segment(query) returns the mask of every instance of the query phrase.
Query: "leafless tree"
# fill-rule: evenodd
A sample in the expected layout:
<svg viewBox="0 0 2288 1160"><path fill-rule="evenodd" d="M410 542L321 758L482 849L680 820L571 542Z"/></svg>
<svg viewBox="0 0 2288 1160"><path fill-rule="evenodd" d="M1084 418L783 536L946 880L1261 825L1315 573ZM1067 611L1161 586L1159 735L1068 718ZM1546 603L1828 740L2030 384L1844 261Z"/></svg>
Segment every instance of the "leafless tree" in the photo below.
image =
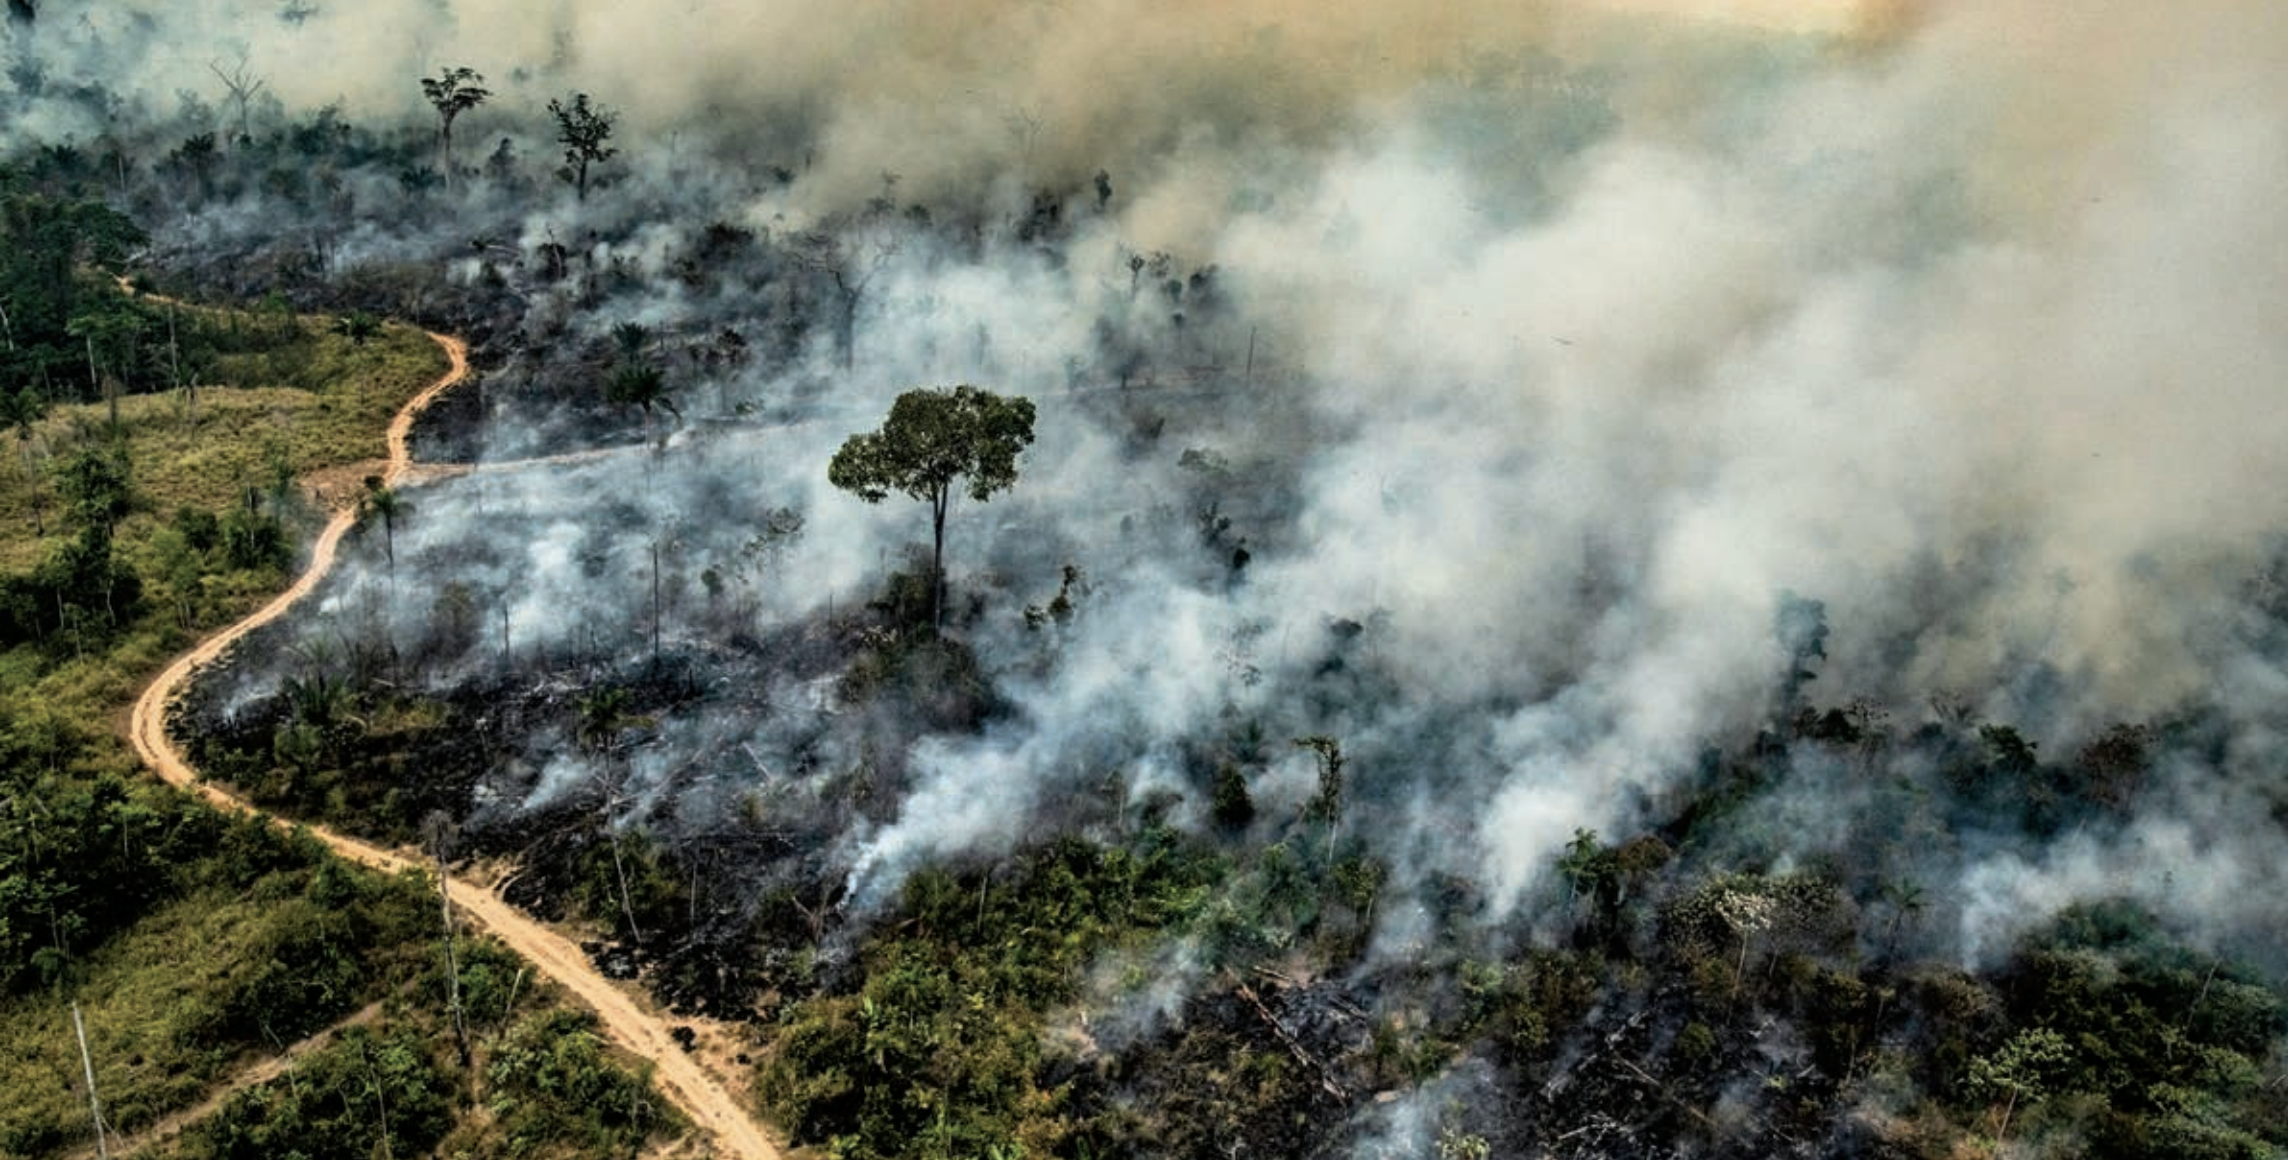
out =
<svg viewBox="0 0 2288 1160"><path fill-rule="evenodd" d="M236 107L238 127L237 138L243 140L250 137L250 107L267 86L267 82L252 72L245 52L241 51L237 59L227 69L222 62L210 62L210 69L226 87L228 101Z"/></svg>
<svg viewBox="0 0 2288 1160"><path fill-rule="evenodd" d="M839 363L846 372L854 366L856 320L869 284L901 247L901 240L887 228L887 223L880 223L854 233L811 233L798 240L797 250L803 265L827 277L835 285L835 341Z"/></svg>

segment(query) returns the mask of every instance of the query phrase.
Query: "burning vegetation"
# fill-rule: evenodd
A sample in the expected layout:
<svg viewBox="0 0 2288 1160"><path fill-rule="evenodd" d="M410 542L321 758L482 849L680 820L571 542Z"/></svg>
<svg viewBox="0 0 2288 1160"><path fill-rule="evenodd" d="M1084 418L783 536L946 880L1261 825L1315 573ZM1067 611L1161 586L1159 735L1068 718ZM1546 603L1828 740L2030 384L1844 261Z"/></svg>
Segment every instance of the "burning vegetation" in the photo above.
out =
<svg viewBox="0 0 2288 1160"><path fill-rule="evenodd" d="M1258 0L1200 10L964 4L848 22L790 5L667 13L459 1L221 18L204 6L12 5L5 176L10 407L160 393L185 401L238 357L235 314L190 317L74 271L116 269L189 300L336 313L333 346L363 348L391 317L466 336L480 376L422 414L412 482L350 490L363 530L307 611L263 629L184 703L173 727L201 771L281 814L503 870L510 900L593 931L592 957L688 1017L735 1024L755 1106L792 1141L849 1156L2278 1156L2288 1145L2288 905L2273 885L2288 835L2286 507L2263 477L2288 415L2273 405L2288 277L2272 204L2288 165L2276 26L2255 3L2200 0L2165 20L2096 3L2061 45L2032 4L1869 6L1811 27L1715 23L1691 4L1467 4L1399 15L1329 14ZM6 577L8 641L28 653L96 639L140 601L197 601L197 576L111 555L102 459L24 440L24 469L59 524L50 552ZM255 493L175 517L175 537L274 566L290 530ZM378 48L321 78L297 64L350 36ZM217 65L185 74L157 45L212 42ZM641 1147L639 1118L592 1128L615 1153Z"/></svg>

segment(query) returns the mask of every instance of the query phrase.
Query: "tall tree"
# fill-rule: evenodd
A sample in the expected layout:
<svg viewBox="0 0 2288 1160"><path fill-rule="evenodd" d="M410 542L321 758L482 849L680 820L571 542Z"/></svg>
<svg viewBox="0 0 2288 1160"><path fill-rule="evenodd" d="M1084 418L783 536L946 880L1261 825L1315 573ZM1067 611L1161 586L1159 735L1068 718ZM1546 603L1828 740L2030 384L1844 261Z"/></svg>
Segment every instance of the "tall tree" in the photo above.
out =
<svg viewBox="0 0 2288 1160"><path fill-rule="evenodd" d="M643 937L632 904L618 827L610 815L623 803L627 770L617 750L622 735L630 729L649 728L657 724L653 718L628 712L629 690L611 686L579 700L575 739L582 749L595 753L601 760L597 777L603 791L599 802L603 828L609 841L623 914L631 938L640 943Z"/></svg>
<svg viewBox="0 0 2288 1160"><path fill-rule="evenodd" d="M874 504L895 491L930 505L933 537L932 574L933 625L942 628L943 554L945 525L956 481L967 480L966 493L980 503L1013 485L1017 478L1016 456L1034 440L1035 404L1022 397L1005 398L973 386L961 385L946 389L915 389L899 395L880 430L851 436L832 457L827 474L831 484Z"/></svg>
<svg viewBox="0 0 2288 1160"><path fill-rule="evenodd" d="M1294 739L1295 746L1309 749L1316 755L1319 768L1319 792L1305 805L1305 818L1322 822L1327 826L1327 857L1331 863L1335 839L1340 827L1344 798L1344 769L1346 762L1339 740L1323 734Z"/></svg>
<svg viewBox="0 0 2288 1160"><path fill-rule="evenodd" d="M590 167L616 156L618 150L608 145L618 114L599 105L592 104L588 93L576 93L570 105L555 99L549 100L548 109L557 122L557 138L564 147L565 166L558 171L558 176L574 186L578 200L584 201L590 182Z"/></svg>
<svg viewBox="0 0 2288 1160"><path fill-rule="evenodd" d="M85 447L59 468L56 482L78 534L55 550L39 569L38 581L54 593L60 628L70 627L64 605L102 609L104 624L117 625L120 594L131 605L139 592L138 580L114 553L114 531L134 506L130 463L122 443Z"/></svg>
<svg viewBox="0 0 2288 1160"><path fill-rule="evenodd" d="M887 223L878 214L860 230L837 233L814 232L799 239L795 251L804 265L828 278L834 287L834 333L837 357L844 371L854 367L857 318L868 287L876 275L901 248L900 238L887 231Z"/></svg>
<svg viewBox="0 0 2288 1160"><path fill-rule="evenodd" d="M196 195L201 200L213 196L214 190L213 174L218 155L215 133L208 131L189 136L170 155L170 159L178 169L189 171Z"/></svg>
<svg viewBox="0 0 2288 1160"><path fill-rule="evenodd" d="M441 164L447 192L453 188L452 137L453 125L458 116L478 106L490 97L490 91L482 87L485 78L470 67L457 66L444 70L438 77L421 79L424 96L438 111Z"/></svg>
<svg viewBox="0 0 2288 1160"><path fill-rule="evenodd" d="M141 342L147 320L126 301L114 299L89 304L67 322L67 333L84 341L90 373L90 395L107 401L109 422L115 430L119 424L118 397L141 360Z"/></svg>
<svg viewBox="0 0 2288 1160"><path fill-rule="evenodd" d="M246 53L242 51L234 63L227 70L221 61L210 62L210 69L224 84L229 101L237 107L238 134L234 141L243 143L251 139L251 107L267 86L267 81L252 72Z"/></svg>
<svg viewBox="0 0 2288 1160"><path fill-rule="evenodd" d="M381 476L367 476L364 481L367 490L364 499L364 509L381 518L385 531L385 550L390 572L394 574L394 522L405 513L407 506L396 491L386 486Z"/></svg>
<svg viewBox="0 0 2288 1160"><path fill-rule="evenodd" d="M448 1006L462 1067L471 1071L472 1054L465 1015L461 1000L458 963L454 945L455 929L449 894L449 877L446 864L448 850L458 837L458 827L447 813L438 809L425 816L421 824L421 836L434 861L442 923L443 945L446 967Z"/></svg>

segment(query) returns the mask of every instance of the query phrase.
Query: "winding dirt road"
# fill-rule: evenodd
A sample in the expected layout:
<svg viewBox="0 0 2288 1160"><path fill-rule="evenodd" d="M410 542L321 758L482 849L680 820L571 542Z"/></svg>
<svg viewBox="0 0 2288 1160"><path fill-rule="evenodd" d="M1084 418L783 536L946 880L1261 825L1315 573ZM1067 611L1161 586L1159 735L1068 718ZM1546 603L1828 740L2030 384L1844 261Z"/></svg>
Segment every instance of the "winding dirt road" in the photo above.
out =
<svg viewBox="0 0 2288 1160"><path fill-rule="evenodd" d="M654 1078L665 1095L715 1141L719 1154L751 1160L778 1160L779 1152L724 1086L669 1037L669 1025L628 990L603 978L574 943L523 914L490 889L456 878L448 878L449 893L465 915L503 941L597 1013L609 1037L625 1049L656 1064ZM355 522L355 510L342 510L330 519L316 542L308 569L284 592L255 613L209 637L167 667L132 706L129 738L143 761L169 783L190 790L224 811L256 813L249 803L201 779L167 735L168 709L193 677L250 632L279 618L318 584L334 565L340 540ZM466 345L457 338L431 333L450 358L450 370L398 411L387 429L388 465L383 478L389 486L413 482L409 439L412 423L421 410L468 375ZM416 857L393 852L320 827L308 831L345 858L389 873L425 867Z"/></svg>

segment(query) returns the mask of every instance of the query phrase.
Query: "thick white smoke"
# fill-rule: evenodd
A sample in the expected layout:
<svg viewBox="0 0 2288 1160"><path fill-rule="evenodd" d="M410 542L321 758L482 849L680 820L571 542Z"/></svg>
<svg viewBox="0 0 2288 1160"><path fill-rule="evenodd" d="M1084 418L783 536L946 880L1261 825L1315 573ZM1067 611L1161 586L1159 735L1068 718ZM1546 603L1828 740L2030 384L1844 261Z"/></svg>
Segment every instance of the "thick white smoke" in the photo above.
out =
<svg viewBox="0 0 2288 1160"><path fill-rule="evenodd" d="M2288 246L2276 198L2288 181L2288 24L2270 2L1895 4L1225 4L535 5L472 1L331 7L296 28L193 2L139 22L48 7L32 40L50 79L135 62L126 90L167 107L180 87L225 107L211 64L244 59L291 110L332 99L424 132L416 77L451 63L483 68L501 93L462 126L466 142L509 134L546 157L545 97L582 89L627 112L620 187L528 216L522 251L559 239L641 284L604 300L540 290L532 315L589 336L620 320L696 329L764 308L676 284L673 260L710 217L788 235L872 195L975 218L968 245L915 229L870 254L855 371L843 374L824 341L783 380L724 383L718 401L829 398L820 425L522 483L537 539L499 578L518 640L573 633L641 582L644 547L583 525L579 497L609 494L715 548L749 531L704 526L708 488L737 471L811 518L769 611L786 619L854 595L918 534L911 513L866 510L818 484L824 455L907 385L972 380L1041 399L1044 431L1015 494L957 514L956 566L1020 601L1074 561L1097 581L1045 678L1020 676L1042 645L1007 616L975 635L1016 708L981 737L929 742L904 814L849 838L861 896L879 896L920 858L1014 846L1035 814L1114 775L1139 790L1171 784L1172 750L1237 712L1346 741L1386 844L1408 867L1480 879L1499 913L1525 911L1575 828L1625 829L1713 742L1739 741L1767 721L1781 664L1772 611L1785 590L1824 600L1834 631L1819 689L1916 713L1929 690L1962 690L2049 745L2169 711L2235 673L2274 673L2217 630L2288 507L2266 472L2288 432L2278 381L2288 358ZM2193 793L2166 795L2111 844L1964 854L1966 954L2013 920L2094 886L2086 868L2109 858L2148 878L2203 840L2233 851L2279 837L2266 822L2224 827ZM1147 455L1110 419L1099 320L1115 320L1176 351L1135 399L1169 426ZM1217 452L1249 481L1226 489L1256 558L1237 583L1198 551L1184 448ZM1317 695L1333 623L1350 622L1391 695L1343 700ZM1124 259L1163 249L1183 274L1213 264L1218 308L1171 304ZM1038 187L1063 193L1070 239L1054 255L1010 239ZM86 110L50 93L26 104L16 134L101 133ZM440 547L483 526L461 491L441 491L418 522ZM2269 702L2231 707L2245 737L2277 727ZM1233 398L1187 402L1185 375L1199 366ZM2184 781L2272 777L2242 759ZM2236 894L2219 921L2247 924L2271 913Z"/></svg>

